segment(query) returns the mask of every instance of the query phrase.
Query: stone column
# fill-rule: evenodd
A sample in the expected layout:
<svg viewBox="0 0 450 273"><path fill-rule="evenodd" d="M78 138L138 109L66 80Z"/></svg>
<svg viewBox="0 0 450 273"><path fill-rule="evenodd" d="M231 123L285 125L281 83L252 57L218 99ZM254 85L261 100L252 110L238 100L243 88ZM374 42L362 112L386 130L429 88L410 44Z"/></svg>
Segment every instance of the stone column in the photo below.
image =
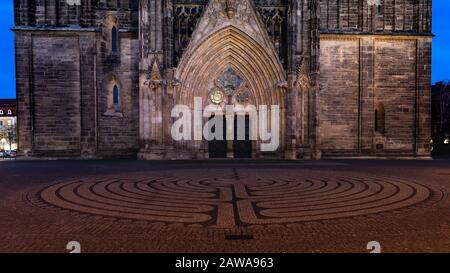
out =
<svg viewBox="0 0 450 273"><path fill-rule="evenodd" d="M97 152L97 132L96 128L97 124L96 119L96 85L95 72L96 66L96 43L95 34L89 34L81 34L79 37L80 52L85 52L85 56L80 59L80 85L81 91L80 98L81 106L80 104L81 112L81 156L87 158L94 157Z"/></svg>
<svg viewBox="0 0 450 273"><path fill-rule="evenodd" d="M314 124L315 120L315 100L311 91L315 84L315 77L312 76L318 69L318 50L319 46L318 31L318 4L316 0L312 1L308 0L294 1L289 2L288 29L289 50L288 51L288 78L289 86L287 94L287 131L286 146L287 144L286 158L293 159L311 157L315 140Z"/></svg>
<svg viewBox="0 0 450 273"><path fill-rule="evenodd" d="M164 93L165 87L156 61L155 59L151 72L149 76L146 72L142 72L140 78L140 95L139 99L140 115L140 137L141 147L140 158L145 159L160 159L164 157L164 147L163 143L164 137L163 117L164 107Z"/></svg>
<svg viewBox="0 0 450 273"><path fill-rule="evenodd" d="M375 95L374 69L375 61L374 48L375 50L374 37L361 37L360 44L360 65L361 69L360 78L360 86L361 98L360 103L361 111L360 124L361 128L360 143L360 148L362 153L369 154L375 152L374 138L375 118L375 107L376 107L374 99Z"/></svg>
<svg viewBox="0 0 450 273"><path fill-rule="evenodd" d="M431 36L417 39L417 80L415 120L416 126L415 152L418 157L430 157L431 123L431 90L430 86L431 78L431 60L432 40Z"/></svg>
<svg viewBox="0 0 450 273"><path fill-rule="evenodd" d="M32 71L33 61L32 48L31 50L32 40L31 33L19 32L15 32L15 39L16 60L17 80L17 110L18 152L18 156L24 157L28 157L32 156L34 143L34 96L33 91L34 87Z"/></svg>
<svg viewBox="0 0 450 273"><path fill-rule="evenodd" d="M140 114L140 142L141 150L138 156L142 159L160 159L165 157L164 145L163 112L164 112L165 80L161 72L164 68L163 23L163 0L144 0L140 2L139 13L139 37L141 45L140 80L139 84L140 90L139 100Z"/></svg>

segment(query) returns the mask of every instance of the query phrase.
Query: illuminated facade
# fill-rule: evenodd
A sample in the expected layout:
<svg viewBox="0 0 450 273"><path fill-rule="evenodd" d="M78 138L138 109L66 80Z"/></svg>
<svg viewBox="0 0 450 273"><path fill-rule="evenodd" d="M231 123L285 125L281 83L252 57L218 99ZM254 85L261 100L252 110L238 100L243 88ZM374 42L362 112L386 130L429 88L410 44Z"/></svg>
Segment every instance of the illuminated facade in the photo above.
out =
<svg viewBox="0 0 450 273"><path fill-rule="evenodd" d="M142 159L190 159L220 157L283 158L287 159L347 157L429 157L430 125L431 26L431 0L297 0L150 0L132 1L80 0L81 5L67 5L66 1L16 0L15 5L17 73L17 91L19 102L19 154L26 157L111 157L136 156ZM274 152L260 151L258 141L232 142L174 141L171 135L172 124L171 109L178 104L192 107L195 97L200 97L205 104L229 104L276 105L280 106L280 147Z"/></svg>
<svg viewBox="0 0 450 273"><path fill-rule="evenodd" d="M16 110L16 100L8 99L0 99L0 151L8 151L17 149L16 134L17 119Z"/></svg>

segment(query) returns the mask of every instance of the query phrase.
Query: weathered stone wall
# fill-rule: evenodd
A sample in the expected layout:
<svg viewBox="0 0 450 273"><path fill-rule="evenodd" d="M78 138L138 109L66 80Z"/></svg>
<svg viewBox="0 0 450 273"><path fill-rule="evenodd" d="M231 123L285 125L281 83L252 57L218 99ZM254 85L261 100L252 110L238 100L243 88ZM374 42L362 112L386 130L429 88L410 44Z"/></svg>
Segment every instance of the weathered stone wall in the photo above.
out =
<svg viewBox="0 0 450 273"><path fill-rule="evenodd" d="M319 124L318 128L319 136L318 148L322 151L324 156L347 155L427 155L429 151L429 145L430 133L429 129L430 63L430 37L355 35L327 35L323 34L321 40L321 51L320 62L321 66L319 100L320 107L317 112ZM384 132L375 131L375 110L380 103L385 110L384 127Z"/></svg>
<svg viewBox="0 0 450 273"><path fill-rule="evenodd" d="M120 52L113 60L108 56L102 57L98 56L97 78L98 100L98 152L100 156L125 156L136 155L138 147L139 131L139 90L138 86L139 78L139 42L133 34L129 33L121 34L120 45ZM120 93L120 110L117 115L108 115L108 106L111 99L109 95L111 91L106 89L104 84L109 75L114 75L119 83ZM100 51L100 44L96 50Z"/></svg>
<svg viewBox="0 0 450 273"><path fill-rule="evenodd" d="M98 27L102 24L106 12L112 11L116 12L119 19L121 20L123 28L132 29L137 29L138 25L138 14L137 12L139 1L135 0L80 0L82 5L69 5L67 0L14 0L15 26L32 26L36 25L45 26L70 26L93 27Z"/></svg>
<svg viewBox="0 0 450 273"><path fill-rule="evenodd" d="M378 1L368 0L320 0L320 12L321 21L320 28L324 31L339 31L380 32L398 32L429 33L431 30L431 0L378 0L380 5L374 4Z"/></svg>
<svg viewBox="0 0 450 273"><path fill-rule="evenodd" d="M321 44L320 60L321 62L321 74L319 82L320 90L318 97L320 108L318 109L319 129L319 137L320 141L318 144L323 151L330 150L353 151L358 149L358 133L359 127L358 123L359 99L359 43L358 39L322 39Z"/></svg>
<svg viewBox="0 0 450 273"><path fill-rule="evenodd" d="M80 100L81 130L81 155L87 157L95 155L97 148L97 131L96 127L97 123L96 118L96 81L95 77L96 57L96 52L97 38L94 32L88 33L79 33L80 65L81 101Z"/></svg>
<svg viewBox="0 0 450 273"><path fill-rule="evenodd" d="M183 83L176 78L175 45L175 29L177 7L185 5L205 6L207 0L146 1L118 0L81 0L82 6L69 6L63 0L15 0L15 19L19 144L20 154L32 156L135 156L139 150L158 154L158 158L177 157L175 145L169 136L172 119L168 114L174 103L177 90ZM317 158L336 155L428 155L430 134L431 20L431 0L381 0L378 6L367 0L256 0L257 16L262 16L269 39L281 59L286 79L269 83L285 90L286 114L282 121L283 149L279 154L291 158ZM156 105L143 116L139 112L142 102L140 85L151 84L157 87L152 97ZM381 104L385 107L385 132L375 132L375 108ZM112 26L117 26L119 39L117 52L112 52ZM116 83L120 87L119 105L112 104L112 88ZM143 138L138 131L150 125L152 138ZM263 51L271 52L272 45L263 43ZM187 44L195 27L189 27ZM284 23L270 25L279 19ZM273 10L278 15L270 19Z"/></svg>
<svg viewBox="0 0 450 273"><path fill-rule="evenodd" d="M375 84L374 99L374 104L383 103L386 112L385 120L386 134L375 133L375 145L382 145L385 150L409 151L414 152L414 142L415 110L416 84L416 42L413 40L397 40L385 39L387 40L375 39L375 73L374 80Z"/></svg>
<svg viewBox="0 0 450 273"><path fill-rule="evenodd" d="M60 156L136 156L138 144L138 86L139 43L134 35L127 33L121 34L121 50L119 56L112 60L99 54L102 35L94 32L20 31L16 33L17 75L17 90L19 118L19 148L22 154L47 157ZM104 90L103 80L110 74L116 75L121 84L121 116L106 115L111 90Z"/></svg>
<svg viewBox="0 0 450 273"><path fill-rule="evenodd" d="M420 155L430 155L431 125L431 92L432 48L432 37L424 39L417 40L417 82L416 114L416 144L416 152Z"/></svg>
<svg viewBox="0 0 450 273"><path fill-rule="evenodd" d="M17 32L15 34L15 49L16 71L16 93L17 99L18 141L19 145L18 149L19 155L27 156L31 155L33 147L33 113L31 108L32 100L32 76L31 65L32 61L31 46L31 33Z"/></svg>
<svg viewBox="0 0 450 273"><path fill-rule="evenodd" d="M34 35L32 43L32 57L34 112L34 147L35 151L59 151L64 150L71 151L80 149L80 70L79 64L80 62L78 40L77 36L68 37L64 36L42 35Z"/></svg>

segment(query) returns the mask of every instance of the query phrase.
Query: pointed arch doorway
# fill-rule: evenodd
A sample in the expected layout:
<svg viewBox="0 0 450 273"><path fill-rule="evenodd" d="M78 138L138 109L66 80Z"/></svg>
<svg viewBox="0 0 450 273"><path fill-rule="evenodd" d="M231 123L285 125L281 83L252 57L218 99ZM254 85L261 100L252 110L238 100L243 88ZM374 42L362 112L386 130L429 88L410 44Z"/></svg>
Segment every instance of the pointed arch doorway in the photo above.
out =
<svg viewBox="0 0 450 273"><path fill-rule="evenodd" d="M274 50L263 46L244 32L233 26L228 26L210 35L197 45L191 45L181 61L175 75L180 83L176 88L175 103L193 107L194 99L200 97L205 105L212 104L218 105L225 110L226 105L235 104L249 104L257 108L261 105L271 106L276 105L282 109L281 120L285 119L285 90L278 84L285 81L284 71ZM227 141L227 157L242 158L250 158L254 154L259 152L258 146L259 140L253 141L249 139L250 134L251 120L245 116L245 140ZM218 82L230 69L241 78L241 86L231 95ZM203 149L209 157L216 157L215 151L208 151L214 146L206 141L200 146L184 142L185 148L190 150ZM214 102L213 93L222 87L223 94L218 96L219 100ZM285 131L284 122L280 121L283 125L280 134L280 140L284 141ZM222 158L225 153L221 152Z"/></svg>

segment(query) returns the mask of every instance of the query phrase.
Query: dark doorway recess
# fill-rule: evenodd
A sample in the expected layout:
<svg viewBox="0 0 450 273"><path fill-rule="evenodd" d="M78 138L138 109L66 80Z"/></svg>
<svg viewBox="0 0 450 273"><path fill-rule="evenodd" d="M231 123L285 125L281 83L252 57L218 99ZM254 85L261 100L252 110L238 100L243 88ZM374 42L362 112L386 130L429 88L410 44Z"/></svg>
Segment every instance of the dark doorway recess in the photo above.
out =
<svg viewBox="0 0 450 273"><path fill-rule="evenodd" d="M224 115L223 116L219 116L215 117L214 115L210 117L210 120L214 118L221 119L223 123L223 137L221 140L215 139L211 140L208 144L209 158L226 158L227 156L227 151L226 130L226 119ZM211 132L215 133L217 128L216 129L214 125L211 130Z"/></svg>
<svg viewBox="0 0 450 273"><path fill-rule="evenodd" d="M234 158L252 158L252 142L250 138L250 127L251 129L249 115L244 115L246 116L236 116L234 120L234 139L233 146ZM238 130L241 130L244 129L244 133L245 139L238 139ZM238 120L242 120L240 121L239 122L241 123L245 122L244 126L238 123L238 121Z"/></svg>

